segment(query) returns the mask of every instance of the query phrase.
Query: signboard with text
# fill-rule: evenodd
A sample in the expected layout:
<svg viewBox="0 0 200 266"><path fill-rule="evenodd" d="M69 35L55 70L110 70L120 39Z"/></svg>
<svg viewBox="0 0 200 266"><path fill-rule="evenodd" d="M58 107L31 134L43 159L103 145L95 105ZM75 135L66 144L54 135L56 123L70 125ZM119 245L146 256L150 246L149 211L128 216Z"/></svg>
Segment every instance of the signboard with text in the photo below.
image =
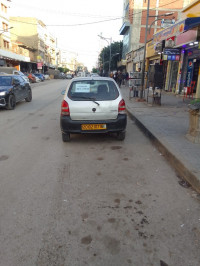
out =
<svg viewBox="0 0 200 266"><path fill-rule="evenodd" d="M167 60L178 61L180 60L180 56L181 52L180 49L176 48L165 48L163 52L164 52L163 59L163 60Z"/></svg>

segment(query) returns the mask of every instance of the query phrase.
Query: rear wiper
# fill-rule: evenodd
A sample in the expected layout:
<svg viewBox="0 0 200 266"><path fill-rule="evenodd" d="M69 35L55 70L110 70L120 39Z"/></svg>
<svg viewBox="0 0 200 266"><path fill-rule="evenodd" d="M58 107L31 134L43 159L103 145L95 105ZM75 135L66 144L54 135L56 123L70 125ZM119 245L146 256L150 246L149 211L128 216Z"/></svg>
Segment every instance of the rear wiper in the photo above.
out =
<svg viewBox="0 0 200 266"><path fill-rule="evenodd" d="M100 104L94 100L96 100L96 99L91 97L81 96L73 96L71 97L78 98L94 101L92 102L96 103L99 107Z"/></svg>

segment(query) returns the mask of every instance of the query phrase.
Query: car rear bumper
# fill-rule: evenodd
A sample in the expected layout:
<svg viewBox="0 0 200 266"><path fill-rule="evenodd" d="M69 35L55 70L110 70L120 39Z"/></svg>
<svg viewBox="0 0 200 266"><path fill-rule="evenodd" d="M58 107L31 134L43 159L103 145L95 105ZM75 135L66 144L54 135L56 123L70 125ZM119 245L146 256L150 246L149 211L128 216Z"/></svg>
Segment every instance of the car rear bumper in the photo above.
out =
<svg viewBox="0 0 200 266"><path fill-rule="evenodd" d="M91 120L87 121L82 121L70 120L72 119L68 116L61 116L60 120L60 124L61 130L63 133L101 133L116 132L123 131L126 129L127 119L127 115L125 114L119 114L117 118L117 119L112 120L108 120L92 121ZM82 124L106 124L106 129L100 130L82 130L81 127Z"/></svg>

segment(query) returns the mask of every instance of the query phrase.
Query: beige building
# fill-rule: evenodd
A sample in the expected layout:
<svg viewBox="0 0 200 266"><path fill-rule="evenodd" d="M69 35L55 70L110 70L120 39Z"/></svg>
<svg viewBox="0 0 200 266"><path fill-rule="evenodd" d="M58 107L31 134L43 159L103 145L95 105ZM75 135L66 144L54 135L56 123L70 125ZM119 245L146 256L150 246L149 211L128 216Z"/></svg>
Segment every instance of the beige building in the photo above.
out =
<svg viewBox="0 0 200 266"><path fill-rule="evenodd" d="M57 47L56 39L53 35L49 33L44 23L36 18L32 17L10 17L10 26L12 27L11 32L11 41L17 43L21 43L33 53L32 63L37 63L37 70L45 71L49 68L57 68L57 50L56 45Z"/></svg>
<svg viewBox="0 0 200 266"><path fill-rule="evenodd" d="M29 50L26 49L22 47L19 47L17 43L16 42L12 43L11 40L11 33L10 31L12 26L10 25L9 16L9 1L3 0L1 0L0 3L0 66L11 66L16 67L16 69L20 70L20 62L30 62L30 55Z"/></svg>

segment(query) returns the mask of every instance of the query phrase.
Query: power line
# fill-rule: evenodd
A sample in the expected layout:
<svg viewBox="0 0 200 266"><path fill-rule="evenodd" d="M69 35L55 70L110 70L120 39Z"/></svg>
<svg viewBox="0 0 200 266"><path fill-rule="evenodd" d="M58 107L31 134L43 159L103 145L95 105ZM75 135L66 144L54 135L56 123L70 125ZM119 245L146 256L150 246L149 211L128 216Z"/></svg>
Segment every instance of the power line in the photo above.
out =
<svg viewBox="0 0 200 266"><path fill-rule="evenodd" d="M118 17L110 19L109 19L97 21L89 22L85 23L71 24L56 24L48 25L48 24L45 26L50 27L70 27L81 26L97 24L106 22L113 21L126 18L127 17ZM155 10L159 8L165 6L169 5L178 1L180 0L175 0L173 1L172 1L158 7L158 8L153 8L149 10ZM11 19L9 20L12 21L13 21L21 23L33 25L37 25L38 24L34 23L22 21ZM134 16L143 12L146 12L146 8L145 10L143 10L139 12L135 13L131 16L129 17L131 18L135 17Z"/></svg>

